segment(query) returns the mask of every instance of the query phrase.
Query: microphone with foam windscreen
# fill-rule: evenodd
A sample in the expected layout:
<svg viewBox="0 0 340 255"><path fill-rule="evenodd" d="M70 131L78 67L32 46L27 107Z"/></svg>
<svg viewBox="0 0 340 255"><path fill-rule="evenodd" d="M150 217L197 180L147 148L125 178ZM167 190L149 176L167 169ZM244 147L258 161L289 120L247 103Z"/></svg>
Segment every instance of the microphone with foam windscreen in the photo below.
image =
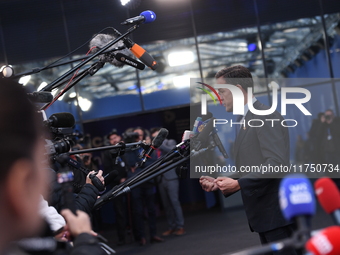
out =
<svg viewBox="0 0 340 255"><path fill-rule="evenodd" d="M71 113L63 112L61 113L56 113L51 115L47 121L44 121L46 124L52 127L59 128L63 128L72 127L75 125L75 121L74 117Z"/></svg>
<svg viewBox="0 0 340 255"><path fill-rule="evenodd" d="M317 196L318 200L322 207L327 213L332 215L334 222L338 225L340 225L340 193L335 183L331 179L327 177L323 177L323 178L318 179L314 184L316 196Z"/></svg>
<svg viewBox="0 0 340 255"><path fill-rule="evenodd" d="M107 34L98 34L91 40L89 46L93 53L95 53L101 49L109 43L117 38L115 35ZM116 51L117 53L121 53L133 59L133 55L130 50L126 48L122 40L121 40L109 47L107 51ZM115 56L117 54L113 53L109 54L110 53L106 53L106 55L104 55L105 61L115 66L120 68L124 66L125 63L116 59Z"/></svg>
<svg viewBox="0 0 340 255"><path fill-rule="evenodd" d="M140 23L144 24L154 22L156 18L156 14L152 11L151 10L147 10L140 13L140 15L132 18L130 18L121 23L121 25L125 25L140 24Z"/></svg>
<svg viewBox="0 0 340 255"><path fill-rule="evenodd" d="M312 186L310 182L305 175L299 174L293 174L287 176L281 181L279 191L279 197L280 207L283 215L286 220L289 221L295 220L297 224L298 229L304 237L310 237L310 219L315 213L315 205L314 192Z"/></svg>
<svg viewBox="0 0 340 255"><path fill-rule="evenodd" d="M53 98L53 94L52 96L51 92L43 91L38 91L40 92L27 93L27 95L29 99L30 100L37 103L48 103L52 102Z"/></svg>
<svg viewBox="0 0 340 255"><path fill-rule="evenodd" d="M327 228L326 228L317 234L307 241L305 247L309 254L316 255L336 255L340 254L340 227L336 226L332 226Z"/></svg>
<svg viewBox="0 0 340 255"><path fill-rule="evenodd" d="M154 150L160 147L168 135L168 130L164 128L161 128L159 131L157 136L153 139L149 148L147 149L149 150L144 150L143 152L141 161L136 164L136 166L142 166L150 156Z"/></svg>

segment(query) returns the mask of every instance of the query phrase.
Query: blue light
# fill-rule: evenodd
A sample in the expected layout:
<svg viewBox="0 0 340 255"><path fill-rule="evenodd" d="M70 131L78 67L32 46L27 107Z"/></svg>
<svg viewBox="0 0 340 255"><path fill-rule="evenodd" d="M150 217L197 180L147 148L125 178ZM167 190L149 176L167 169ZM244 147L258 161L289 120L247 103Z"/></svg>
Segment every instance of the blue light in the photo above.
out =
<svg viewBox="0 0 340 255"><path fill-rule="evenodd" d="M257 49L257 45L254 43L250 43L249 45L248 43L247 49L248 47L248 51L252 52L256 50Z"/></svg>
<svg viewBox="0 0 340 255"><path fill-rule="evenodd" d="M137 87L137 85L133 85L129 87L128 86L128 90L135 90Z"/></svg>

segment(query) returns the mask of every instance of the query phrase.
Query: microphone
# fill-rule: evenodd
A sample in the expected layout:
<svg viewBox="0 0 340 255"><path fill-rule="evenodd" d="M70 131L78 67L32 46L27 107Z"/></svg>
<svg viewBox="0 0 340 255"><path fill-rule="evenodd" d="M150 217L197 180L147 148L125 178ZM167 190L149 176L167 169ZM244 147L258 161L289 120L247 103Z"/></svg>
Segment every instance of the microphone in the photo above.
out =
<svg viewBox="0 0 340 255"><path fill-rule="evenodd" d="M324 177L317 180L314 185L317 198L322 207L327 213L332 215L334 222L338 225L340 225L340 193L336 185L331 179L327 177Z"/></svg>
<svg viewBox="0 0 340 255"><path fill-rule="evenodd" d="M70 113L65 112L61 113L56 113L51 115L47 121L44 122L53 127L58 128L72 127L75 125L75 121L74 116Z"/></svg>
<svg viewBox="0 0 340 255"><path fill-rule="evenodd" d="M146 162L147 158L150 158L151 153L156 149L161 146L164 140L165 140L169 133L167 129L163 128L161 128L158 133L158 134L153 140L148 150L149 151L144 150L142 155L142 160L138 163L135 165L140 166L141 166Z"/></svg>
<svg viewBox="0 0 340 255"><path fill-rule="evenodd" d="M310 237L310 217L315 214L315 205L314 192L311 184L309 180L304 175L296 174L297 175L292 174L287 176L281 181L279 191L279 198L280 206L282 213L284 217L287 221L296 220L301 239L299 240L302 241L305 236Z"/></svg>
<svg viewBox="0 0 340 255"><path fill-rule="evenodd" d="M340 254L340 244L339 240L340 232L340 227L336 226L332 226L327 228L326 228L313 237L309 240L307 242L305 246L306 250L314 255L335 255Z"/></svg>
<svg viewBox="0 0 340 255"><path fill-rule="evenodd" d="M216 128L212 133L212 137L215 144L218 148L221 153L225 159L229 158L229 157L219 137L217 133Z"/></svg>
<svg viewBox="0 0 340 255"><path fill-rule="evenodd" d="M52 96L51 92L43 91L38 91L40 92L27 93L27 95L29 99L30 100L37 103L48 103L52 102L53 98L53 94Z"/></svg>
<svg viewBox="0 0 340 255"><path fill-rule="evenodd" d="M156 14L152 11L151 10L147 10L140 13L140 15L132 18L130 18L121 23L121 25L125 25L138 24L142 23L143 24L149 23L153 22L156 18Z"/></svg>
<svg viewBox="0 0 340 255"><path fill-rule="evenodd" d="M200 126L201 131L198 135L193 137L192 140L192 144L189 145L196 151L200 150L203 147L207 147L209 143L209 136L211 132L213 129L213 122L214 118L209 119L211 120L206 120L208 121L202 130L202 127L203 125Z"/></svg>
<svg viewBox="0 0 340 255"><path fill-rule="evenodd" d="M91 40L89 45L90 49L93 48L92 52L94 53L105 46L110 42L116 39L116 36L108 34L98 34ZM118 52L123 54L126 56L133 58L133 55L130 50L126 48L122 40L121 40L109 47L108 51L118 51ZM106 53L106 56L105 56L101 58L105 58L105 61L115 66L120 68L124 66L125 63L116 59L115 57L111 57L111 54Z"/></svg>
<svg viewBox="0 0 340 255"><path fill-rule="evenodd" d="M140 46L134 42L129 38L124 38L124 40L123 41L127 48L129 48L132 53L142 62L147 66L153 70L157 70L155 69L159 66L158 65L155 59L144 49Z"/></svg>
<svg viewBox="0 0 340 255"><path fill-rule="evenodd" d="M142 63L126 55L121 53L117 53L116 55L115 53L115 59L123 63L136 68L140 70L144 70L145 69L145 65Z"/></svg>

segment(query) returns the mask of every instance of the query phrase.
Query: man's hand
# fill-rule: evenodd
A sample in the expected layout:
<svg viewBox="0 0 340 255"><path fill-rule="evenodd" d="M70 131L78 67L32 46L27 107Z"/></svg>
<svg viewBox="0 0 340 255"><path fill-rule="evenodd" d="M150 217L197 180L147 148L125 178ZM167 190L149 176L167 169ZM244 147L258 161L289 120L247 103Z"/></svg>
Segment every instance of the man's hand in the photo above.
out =
<svg viewBox="0 0 340 255"><path fill-rule="evenodd" d="M227 195L235 192L241 189L240 188L238 181L228 177L219 177L214 180L215 185L221 190L224 195Z"/></svg>
<svg viewBox="0 0 340 255"><path fill-rule="evenodd" d="M215 182L215 179L209 176L201 176L199 181L201 186L202 186L202 189L208 192L213 191L219 190L218 189L218 187Z"/></svg>
<svg viewBox="0 0 340 255"><path fill-rule="evenodd" d="M96 175L97 178L101 181L103 185L105 185L104 182L104 177L102 176L103 172L102 170L99 170L97 174ZM92 184L93 185L92 181L89 176L91 175L89 174L93 174L97 172L94 171L92 171L87 175L86 179L86 183Z"/></svg>
<svg viewBox="0 0 340 255"><path fill-rule="evenodd" d="M69 209L65 209L61 211L61 214L65 219L67 223L68 229L73 237L77 237L79 234L83 233L87 233L92 234L92 231L91 224L89 216L85 212L78 210L76 211L77 215L74 215Z"/></svg>

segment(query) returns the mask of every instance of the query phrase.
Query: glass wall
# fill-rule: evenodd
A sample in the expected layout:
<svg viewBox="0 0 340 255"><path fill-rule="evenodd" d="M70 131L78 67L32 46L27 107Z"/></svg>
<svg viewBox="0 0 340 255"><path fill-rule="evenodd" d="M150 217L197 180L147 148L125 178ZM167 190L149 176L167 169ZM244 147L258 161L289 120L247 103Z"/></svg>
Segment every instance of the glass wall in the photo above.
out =
<svg viewBox="0 0 340 255"><path fill-rule="evenodd" d="M258 4L259 9L256 20L250 20L254 25L231 30L229 23L225 31L207 33L203 28L206 24L198 17L202 14L191 9L185 13L187 20L191 20L191 28L187 23L186 31L192 30L192 37L174 40L160 40L142 46L158 61L158 68L154 71L148 68L138 71L130 66L118 67L114 64L106 63L99 71L80 80L75 87L68 90L65 94L56 104L72 105L71 109L78 107L76 114L80 122L85 121L153 110L189 105L190 101L190 95L189 90L190 78L205 80L214 76L216 72L226 66L239 64L248 67L255 80L255 93L270 96L269 82L260 82L264 78L276 79L283 78L298 78L315 77L327 79L334 77L340 77L340 72L336 67L340 65L340 13L331 13L332 7L330 3L324 2L325 15L321 16L321 9L319 15L278 22L270 22L267 14L271 7L266 9ZM24 81L32 91L39 90L41 86L48 84L79 63L88 49L84 49L82 54L73 55L71 59L79 59L75 63L62 65L33 74ZM44 67L52 63L56 59L43 60L14 66L15 72L18 73ZM96 58L78 71L78 75L89 69L98 62L100 58ZM329 53L325 44L324 33L325 27L328 37ZM282 86L310 86L307 84L278 84ZM334 107L337 111L337 93L333 93ZM70 75L63 84L67 84L73 75ZM249 12L254 12L253 6L248 6ZM336 92L335 85L331 85L332 92ZM62 89L55 89L52 93L59 93ZM224 19L221 13L217 20ZM191 15L192 19L187 18ZM67 58L62 61L70 60Z"/></svg>

